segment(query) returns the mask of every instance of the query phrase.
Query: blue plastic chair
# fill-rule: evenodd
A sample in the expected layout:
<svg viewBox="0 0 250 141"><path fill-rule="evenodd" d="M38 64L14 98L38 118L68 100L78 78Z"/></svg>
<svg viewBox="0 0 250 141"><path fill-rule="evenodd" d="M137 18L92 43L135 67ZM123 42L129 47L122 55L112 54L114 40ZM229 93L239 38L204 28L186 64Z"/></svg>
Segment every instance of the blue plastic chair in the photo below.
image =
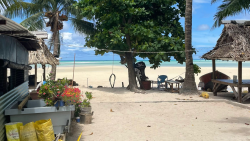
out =
<svg viewBox="0 0 250 141"><path fill-rule="evenodd" d="M165 75L159 75L157 79L157 81L158 89L159 89L161 84L165 82L167 79L168 81L168 77ZM167 84L166 87L167 89Z"/></svg>

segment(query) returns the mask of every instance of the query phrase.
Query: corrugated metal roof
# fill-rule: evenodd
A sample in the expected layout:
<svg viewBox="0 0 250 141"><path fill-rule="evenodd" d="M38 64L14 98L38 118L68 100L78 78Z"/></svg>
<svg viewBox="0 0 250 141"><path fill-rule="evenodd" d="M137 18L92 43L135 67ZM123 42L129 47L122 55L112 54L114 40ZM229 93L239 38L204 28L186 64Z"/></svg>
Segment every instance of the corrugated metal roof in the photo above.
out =
<svg viewBox="0 0 250 141"><path fill-rule="evenodd" d="M0 34L10 36L16 38L27 50L32 51L36 51L36 50L41 48L38 40L35 34L34 34L30 31L24 27L10 19L7 18L2 15L0 15Z"/></svg>
<svg viewBox="0 0 250 141"><path fill-rule="evenodd" d="M0 24L0 31L3 32L13 32L13 35L20 36L36 36L27 29L14 21L5 17L2 15L0 15L0 20L6 20L6 24ZM15 33L15 31L22 32L27 32L25 33Z"/></svg>

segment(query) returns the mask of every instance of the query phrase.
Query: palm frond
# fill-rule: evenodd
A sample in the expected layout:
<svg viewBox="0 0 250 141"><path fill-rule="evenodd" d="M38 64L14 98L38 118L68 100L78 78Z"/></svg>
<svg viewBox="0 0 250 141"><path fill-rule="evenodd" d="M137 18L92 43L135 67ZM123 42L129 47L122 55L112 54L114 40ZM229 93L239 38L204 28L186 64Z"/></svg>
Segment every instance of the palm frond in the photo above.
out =
<svg viewBox="0 0 250 141"><path fill-rule="evenodd" d="M249 11L250 9L250 1L248 0L224 0L222 5L219 6L218 11L215 15L214 18L215 22L212 28L218 27L222 24L221 21L222 20L229 16L234 16L238 14L244 10L245 10Z"/></svg>
<svg viewBox="0 0 250 141"><path fill-rule="evenodd" d="M94 23L89 22L81 19L74 18L70 18L71 22L71 23L74 27L75 31L77 31L81 33L83 33L89 35L94 34L96 29L95 30Z"/></svg>
<svg viewBox="0 0 250 141"><path fill-rule="evenodd" d="M2 12L12 5L15 4L16 0L0 0L0 12Z"/></svg>
<svg viewBox="0 0 250 141"><path fill-rule="evenodd" d="M32 31L43 30L44 28L45 23L43 19L44 13L42 12L38 12L40 13L37 13L31 16L20 23L21 25L27 28L28 28L28 30Z"/></svg>
<svg viewBox="0 0 250 141"><path fill-rule="evenodd" d="M23 18L27 18L34 14L41 12L42 12L42 10L41 5L37 4L30 3L26 2L19 1L14 4L13 4L6 9L4 13L5 16L9 18L14 18L18 17Z"/></svg>

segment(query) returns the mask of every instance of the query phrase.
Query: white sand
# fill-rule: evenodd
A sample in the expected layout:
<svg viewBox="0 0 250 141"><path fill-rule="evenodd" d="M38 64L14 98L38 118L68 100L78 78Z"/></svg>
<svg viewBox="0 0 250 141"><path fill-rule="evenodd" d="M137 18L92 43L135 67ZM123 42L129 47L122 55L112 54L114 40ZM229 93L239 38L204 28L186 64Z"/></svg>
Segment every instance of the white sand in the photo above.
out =
<svg viewBox="0 0 250 141"><path fill-rule="evenodd" d="M184 99L202 100L202 98L195 96L184 96L173 93L168 93L163 91L153 90L147 91L147 94L135 94L121 87L123 81L125 88L128 84L127 68L115 66L113 71L116 75L116 80L115 89L111 89L109 85L109 77L111 73L111 66L102 66L98 67L76 67L75 74L75 81L80 84L82 92L89 91L93 92L94 99L91 102L94 113L92 124L86 125L77 124L72 130L74 134L68 139L71 141L76 141L81 132L84 131L81 140L88 141L161 141L227 141L250 140L250 126L244 123L250 124L250 110L241 108L220 102L170 102L177 101L177 98ZM154 70L147 67L146 74L151 80L156 80L158 75L167 75L170 79L184 72L186 68L164 67ZM71 79L73 75L72 68L63 67L59 67L57 73L57 78L67 77ZM237 68L216 68L220 71L230 76L237 75ZM212 68L202 68L202 73L196 77L196 83L198 84L200 76L206 73L211 72ZM243 69L243 79L250 79L249 69ZM93 86L94 88L86 88L87 84L87 77L89 80L89 85ZM108 88L95 88L100 85ZM40 76L42 71L39 69ZM156 101L165 101L163 102L154 102ZM110 112L111 108L114 112Z"/></svg>

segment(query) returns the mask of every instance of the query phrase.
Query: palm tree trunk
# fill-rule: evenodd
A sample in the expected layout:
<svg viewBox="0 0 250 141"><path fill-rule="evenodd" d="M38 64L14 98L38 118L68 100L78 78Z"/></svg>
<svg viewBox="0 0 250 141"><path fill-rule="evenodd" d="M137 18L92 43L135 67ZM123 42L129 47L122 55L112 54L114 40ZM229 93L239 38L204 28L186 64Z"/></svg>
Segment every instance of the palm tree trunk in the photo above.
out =
<svg viewBox="0 0 250 141"><path fill-rule="evenodd" d="M60 57L58 56L59 40L59 36L57 35L58 33L58 24L59 18L58 11L55 15L54 19L53 20L52 28L53 36L54 47L53 54L55 57ZM52 65L52 71L51 69L52 77L51 75L52 79L56 80L56 65Z"/></svg>
<svg viewBox="0 0 250 141"><path fill-rule="evenodd" d="M185 20L185 46L186 64L186 70L184 84L183 88L181 92L181 93L188 94L197 94L197 89L195 81L193 65L193 59L192 54L194 53L189 50L192 50L192 0L186 0Z"/></svg>

